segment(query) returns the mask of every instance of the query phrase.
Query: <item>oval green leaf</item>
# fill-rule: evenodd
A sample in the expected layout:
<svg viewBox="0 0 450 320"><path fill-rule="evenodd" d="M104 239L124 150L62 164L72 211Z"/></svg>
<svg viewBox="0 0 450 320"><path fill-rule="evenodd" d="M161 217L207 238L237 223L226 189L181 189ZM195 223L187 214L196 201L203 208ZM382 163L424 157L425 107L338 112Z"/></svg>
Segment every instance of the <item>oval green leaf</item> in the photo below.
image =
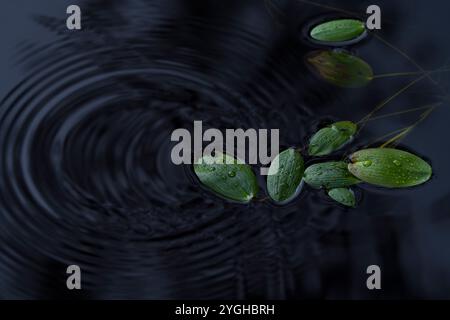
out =
<svg viewBox="0 0 450 320"><path fill-rule="evenodd" d="M351 163L348 166L349 171L354 175L363 181L375 185L390 188L400 188L416 186L429 180L432 174L432 168L426 161L408 152L396 149L386 148L374 148L357 151L350 156Z"/></svg>
<svg viewBox="0 0 450 320"><path fill-rule="evenodd" d="M353 136L356 132L358 126L354 123L349 121L343 121L334 123L327 127L321 129L315 134L314 134L310 140L308 151L309 155L314 156L322 156L327 155L337 150L352 140Z"/></svg>
<svg viewBox="0 0 450 320"><path fill-rule="evenodd" d="M304 177L305 182L309 185L314 188L322 188L329 189L347 187L361 182L347 170L347 163L343 162L325 162L321 163L314 164L309 167L305 170Z"/></svg>
<svg viewBox="0 0 450 320"><path fill-rule="evenodd" d="M328 191L328 194L332 199L341 204L350 207L355 207L356 205L356 199L354 193L351 189L347 188L335 188Z"/></svg>
<svg viewBox="0 0 450 320"><path fill-rule="evenodd" d="M300 153L294 149L290 148L282 152L274 158L268 171L267 184L267 188L269 195L274 201L282 203L289 201L298 194L299 189L304 171L304 162Z"/></svg>
<svg viewBox="0 0 450 320"><path fill-rule="evenodd" d="M340 51L315 51L307 56L307 61L310 66L312 66L312 70L321 78L330 83L337 86L347 88L356 88L366 86L373 78L373 70L366 62L359 58L348 53Z"/></svg>
<svg viewBox="0 0 450 320"><path fill-rule="evenodd" d="M250 166L243 163L226 154L216 153L216 156L206 156L198 160L194 165L194 170L201 183L203 184L211 190L227 199L245 203L249 202L258 192L258 186L256 178Z"/></svg>
<svg viewBox="0 0 450 320"><path fill-rule="evenodd" d="M316 26L311 30L310 35L314 40L326 42L340 42L347 41L355 39L360 36L365 32L365 25L362 21L354 19L338 19L336 20L328 21L320 24Z"/></svg>

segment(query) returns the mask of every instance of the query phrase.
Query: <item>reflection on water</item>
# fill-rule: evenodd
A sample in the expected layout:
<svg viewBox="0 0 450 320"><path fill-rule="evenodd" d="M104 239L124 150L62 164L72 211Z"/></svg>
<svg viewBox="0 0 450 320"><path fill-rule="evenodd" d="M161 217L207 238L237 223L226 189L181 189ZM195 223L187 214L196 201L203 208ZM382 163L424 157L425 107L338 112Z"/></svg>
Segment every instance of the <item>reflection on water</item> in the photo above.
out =
<svg viewBox="0 0 450 320"><path fill-rule="evenodd" d="M259 200L247 205L230 203L202 189L189 167L175 166L170 162L170 134L175 128L190 128L194 120L202 120L205 126L220 128L280 128L281 145L304 147L312 133L331 120L358 120L412 79L400 78L377 80L362 89L338 89L317 79L304 64L304 56L318 47L303 40L301 31L310 20L330 11L294 1L276 1L276 18L261 1L227 1L220 4L212 1L86 1L80 4L84 15L82 32L65 33L63 19L35 14L35 22L46 27L41 33L52 36L52 40L29 45L21 43L15 54L22 81L7 84L10 89L1 102L0 113L0 222L0 296L8 298L228 298L341 298L448 297L450 256L441 250L450 240L447 229L449 215L437 211L448 210L445 163L450 157L440 142L432 142L440 116L433 116L404 141L405 146L430 160L437 175L422 188L395 192L365 186L357 195L360 204L354 211L336 205L325 193L305 191L292 203L278 207L265 200L265 190L260 191ZM442 46L438 34L422 37L408 33L412 26L404 4L380 3L387 19L384 33L429 70L450 53L444 46L438 56L426 55L423 47ZM377 73L416 70L414 66L393 50L370 37L361 44L346 49L365 58ZM393 101L390 112L436 101L441 93L430 80L425 80ZM371 123L344 153L348 153L388 132L407 125L418 116L389 118ZM365 270L369 264L379 264L383 272L383 293L367 292ZM77 263L82 269L83 294L65 289L65 267ZM367 5L355 0L353 10L363 13ZM449 117L444 106L435 113ZM445 87L445 78L436 80ZM331 158L342 158L343 152Z"/></svg>

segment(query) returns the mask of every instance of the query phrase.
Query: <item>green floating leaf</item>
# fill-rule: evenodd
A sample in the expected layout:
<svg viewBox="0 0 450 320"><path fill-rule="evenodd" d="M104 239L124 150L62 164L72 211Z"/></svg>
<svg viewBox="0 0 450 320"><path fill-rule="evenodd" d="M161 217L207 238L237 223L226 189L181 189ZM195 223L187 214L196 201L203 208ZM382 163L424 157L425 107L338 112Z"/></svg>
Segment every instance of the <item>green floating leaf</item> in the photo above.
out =
<svg viewBox="0 0 450 320"><path fill-rule="evenodd" d="M274 158L268 171L267 184L267 189L270 197L277 202L286 202L292 199L297 193L304 171L304 164L303 159L300 153L294 149L290 148L282 152Z"/></svg>
<svg viewBox="0 0 450 320"><path fill-rule="evenodd" d="M351 207L355 207L356 205L356 199L354 193L351 189L347 188L335 188L328 191L328 195L334 200L346 206Z"/></svg>
<svg viewBox="0 0 450 320"><path fill-rule="evenodd" d="M331 189L336 188L347 187L356 184L361 181L355 177L348 171L347 167L347 163L343 162L324 162L311 165L305 170L304 177L305 182L309 185L315 188L320 188Z"/></svg>
<svg viewBox="0 0 450 320"><path fill-rule="evenodd" d="M327 155L337 150L347 143L352 139L354 134L356 133L357 127L355 123L348 121L343 121L339 122L336 122L325 128L320 129L316 134L314 134L310 140L308 151L309 155L314 156L320 156Z"/></svg>
<svg viewBox="0 0 450 320"><path fill-rule="evenodd" d="M365 25L362 21L354 19L338 19L336 20L328 21L320 24L316 26L311 30L310 35L312 38L318 41L329 42L340 42L347 41L355 39L360 36L365 32Z"/></svg>
<svg viewBox="0 0 450 320"><path fill-rule="evenodd" d="M200 181L207 187L218 194L228 199L245 203L250 201L258 192L258 186L256 178L250 166L243 163L226 154L216 153L216 156L206 156L198 160L194 166L194 170Z"/></svg>
<svg viewBox="0 0 450 320"><path fill-rule="evenodd" d="M315 51L307 56L307 61L313 68L319 77L332 84L340 87L351 88L356 88L366 86L373 78L373 72L371 67L363 60L357 57L342 51Z"/></svg>
<svg viewBox="0 0 450 320"><path fill-rule="evenodd" d="M415 186L423 183L429 180L432 174L432 169L430 165L419 157L408 152L396 149L386 148L374 148L357 151L350 156L351 163L348 166L349 171L364 182L388 188L399 188Z"/></svg>

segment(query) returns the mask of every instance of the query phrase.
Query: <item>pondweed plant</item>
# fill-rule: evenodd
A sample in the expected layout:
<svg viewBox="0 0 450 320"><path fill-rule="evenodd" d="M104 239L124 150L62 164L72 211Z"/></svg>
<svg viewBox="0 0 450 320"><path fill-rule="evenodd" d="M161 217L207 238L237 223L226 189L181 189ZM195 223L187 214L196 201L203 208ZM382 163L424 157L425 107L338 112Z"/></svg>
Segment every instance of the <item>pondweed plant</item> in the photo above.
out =
<svg viewBox="0 0 450 320"><path fill-rule="evenodd" d="M276 156L272 162L267 179L267 191L270 198L277 203L283 204L292 200L301 192L303 182L315 189L323 189L334 200L348 207L354 207L356 203L355 195L351 187L363 182L387 188L404 188L419 185L429 180L432 174L432 168L427 162L415 155L405 151L389 148L376 148L364 149L351 154L347 161L329 161L312 164L305 170L303 158L298 149L290 148ZM234 159L231 164L225 164L225 159L230 156L219 153L214 157L204 157L202 163L194 165L194 171L202 183L210 189L223 197L240 202L248 202L257 195L258 189L255 176L250 166ZM351 140L356 129L356 124L347 121L335 123L318 131L310 140L309 151L312 143L321 150L320 155L327 155L339 149ZM333 129L341 127L344 131Z"/></svg>
<svg viewBox="0 0 450 320"><path fill-rule="evenodd" d="M257 195L259 189L255 175L250 167L239 160L233 158L227 154L217 153L213 156L209 156L199 159L195 165L194 163L194 171L202 183L208 188L226 198L235 201L245 203L253 199L253 197Z"/></svg>
<svg viewBox="0 0 450 320"><path fill-rule="evenodd" d="M404 53L375 34L376 38L415 64L420 71L374 75L370 65L362 59L342 50L316 50L306 56L306 63L318 77L335 86L346 88L358 88L368 85L373 79L398 76L419 76L377 106L366 116L357 123L349 121L338 121L317 131L310 139L306 152L313 157L327 156L339 150L352 141L354 137L368 122L375 119L424 109L425 110L414 124L385 135L382 139L392 137L377 148L365 148L353 153L345 161L329 161L314 163L305 169L303 157L299 149L290 148L279 153L272 162L267 179L267 194L277 204L284 204L296 198L302 190L303 182L315 189L324 189L330 198L347 207L356 207L355 193L352 189L362 182L386 188L405 188L420 185L429 180L432 174L432 168L427 162L415 155L392 147L408 134L419 123L429 116L439 103L376 117L372 116L402 93L424 78L434 81L429 75L434 72L450 71L448 68L427 72ZM225 198L241 202L248 202L257 195L258 186L251 167L237 160L231 164L223 164L223 160L230 156L219 153L213 161L209 158L203 158L204 163L194 165L194 170L200 181L211 190ZM345 45L350 41L361 40L367 31L362 20L341 18L319 24L311 29L309 34L315 43L334 46ZM275 10L270 0L265 3ZM306 3L320 5L310 1L299 0Z"/></svg>
<svg viewBox="0 0 450 320"><path fill-rule="evenodd" d="M311 139L309 145L308 152L310 156L322 156L327 155L336 150L340 148L351 141L353 137L357 130L357 125L350 121L342 121L331 124L327 127L320 129Z"/></svg>
<svg viewBox="0 0 450 320"><path fill-rule="evenodd" d="M361 59L344 51L320 50L319 51L315 51L306 56L306 61L314 73L324 80L336 86L347 88L356 88L365 86L374 79L374 75L371 66Z"/></svg>
<svg viewBox="0 0 450 320"><path fill-rule="evenodd" d="M270 197L275 201L282 203L286 202L295 197L300 190L301 186L302 177L304 170L304 162L300 152L292 148L290 148L282 152L274 158L268 172L267 183L267 189Z"/></svg>
<svg viewBox="0 0 450 320"><path fill-rule="evenodd" d="M315 40L320 42L331 43L338 43L346 41L354 40L363 35L366 31L364 22L357 19L337 19L335 20L327 21L318 25L313 27L310 33L311 38Z"/></svg>

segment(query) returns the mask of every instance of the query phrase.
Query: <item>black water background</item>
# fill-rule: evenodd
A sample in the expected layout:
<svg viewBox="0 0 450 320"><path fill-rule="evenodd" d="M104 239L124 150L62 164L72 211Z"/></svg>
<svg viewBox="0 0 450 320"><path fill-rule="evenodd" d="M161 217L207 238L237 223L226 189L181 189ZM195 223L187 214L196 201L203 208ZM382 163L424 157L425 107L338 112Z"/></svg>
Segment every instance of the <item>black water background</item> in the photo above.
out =
<svg viewBox="0 0 450 320"><path fill-rule="evenodd" d="M448 105L444 105L404 140L404 146L431 161L435 174L431 182L419 188L397 192L364 187L358 209L350 210L334 205L322 193L306 190L295 202L282 208L263 201L244 206L226 202L200 189L188 168L171 165L169 135L174 128L192 126L192 120L203 120L207 126L222 128L281 128L281 144L303 146L309 136L321 123L336 119L358 120L380 102L408 82L408 78L379 80L361 90L343 90L328 86L309 73L302 56L316 48L301 39L301 27L313 18L332 11L290 1L275 2L283 15L270 15L263 1L86 1L81 5L84 16L82 33L64 30L66 1L18 1L2 4L0 70L1 77L0 136L1 159L0 166L0 298L202 298L449 298L450 278L449 191L447 181L450 176L447 135ZM448 6L446 1L379 1L385 22L381 34L429 70L447 64L450 56ZM377 73L415 70L411 63L373 38L349 49L367 60ZM389 104L389 112L437 101L440 91L426 79ZM352 148L364 145L377 137L415 121L413 116L376 121L365 129ZM65 288L65 270L68 264L79 264L83 271L83 291L74 293ZM367 265L379 264L383 272L382 292L369 292L365 286ZM369 1L329 1L334 5L363 13ZM435 77L448 92L448 76Z"/></svg>

